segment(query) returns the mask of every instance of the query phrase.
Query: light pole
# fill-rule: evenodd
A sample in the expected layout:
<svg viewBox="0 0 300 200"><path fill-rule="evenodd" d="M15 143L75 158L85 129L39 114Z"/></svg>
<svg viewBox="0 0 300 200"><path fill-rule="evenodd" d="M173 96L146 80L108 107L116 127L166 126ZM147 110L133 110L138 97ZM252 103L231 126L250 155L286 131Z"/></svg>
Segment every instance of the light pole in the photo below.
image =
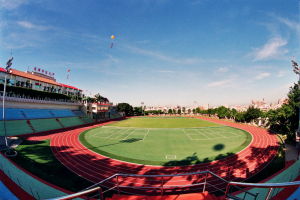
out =
<svg viewBox="0 0 300 200"><path fill-rule="evenodd" d="M7 76L10 71L10 70L12 63L13 57L12 57L7 61L6 66L6 72L4 82L3 97L2 96L3 113L2 113L4 129L4 136L6 148L9 149L7 138L7 134L5 118L5 102L6 90L7 80Z"/></svg>
<svg viewBox="0 0 300 200"><path fill-rule="evenodd" d="M142 113L143 117L145 115L144 112L144 102L141 102Z"/></svg>

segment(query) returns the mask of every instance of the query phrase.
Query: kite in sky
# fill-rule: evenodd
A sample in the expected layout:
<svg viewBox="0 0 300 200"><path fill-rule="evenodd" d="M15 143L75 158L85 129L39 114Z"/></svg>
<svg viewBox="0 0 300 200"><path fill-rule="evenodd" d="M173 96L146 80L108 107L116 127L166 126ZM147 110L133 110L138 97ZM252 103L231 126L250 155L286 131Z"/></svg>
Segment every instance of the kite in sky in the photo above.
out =
<svg viewBox="0 0 300 200"><path fill-rule="evenodd" d="M110 47L111 48L113 48L114 43L113 42L114 38L115 40L115 35L111 35L111 37L110 37L112 41Z"/></svg>

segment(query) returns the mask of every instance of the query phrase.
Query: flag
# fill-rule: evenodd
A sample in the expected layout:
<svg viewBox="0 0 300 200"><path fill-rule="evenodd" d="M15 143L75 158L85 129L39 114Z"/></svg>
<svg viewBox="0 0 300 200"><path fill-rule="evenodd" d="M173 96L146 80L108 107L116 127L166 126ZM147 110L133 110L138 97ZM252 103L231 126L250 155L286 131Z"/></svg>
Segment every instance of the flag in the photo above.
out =
<svg viewBox="0 0 300 200"><path fill-rule="evenodd" d="M69 79L70 73L71 70L69 69L67 69L67 79Z"/></svg>
<svg viewBox="0 0 300 200"><path fill-rule="evenodd" d="M9 71L10 66L11 68L13 57L12 57L7 61L6 66L6 71Z"/></svg>

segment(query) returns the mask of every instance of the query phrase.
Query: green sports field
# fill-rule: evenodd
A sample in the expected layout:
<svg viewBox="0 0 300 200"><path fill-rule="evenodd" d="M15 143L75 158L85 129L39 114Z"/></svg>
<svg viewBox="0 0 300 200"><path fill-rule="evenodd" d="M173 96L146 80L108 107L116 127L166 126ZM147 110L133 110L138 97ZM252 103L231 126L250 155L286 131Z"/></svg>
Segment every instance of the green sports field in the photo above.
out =
<svg viewBox="0 0 300 200"><path fill-rule="evenodd" d="M92 150L106 156L124 161L142 164L155 165L174 166L196 164L223 158L240 151L248 145L251 141L251 135L245 131L194 118L164 118L141 117L139 118L132 118L120 121L104 126L92 129L85 132L80 135L80 139L83 144Z"/></svg>

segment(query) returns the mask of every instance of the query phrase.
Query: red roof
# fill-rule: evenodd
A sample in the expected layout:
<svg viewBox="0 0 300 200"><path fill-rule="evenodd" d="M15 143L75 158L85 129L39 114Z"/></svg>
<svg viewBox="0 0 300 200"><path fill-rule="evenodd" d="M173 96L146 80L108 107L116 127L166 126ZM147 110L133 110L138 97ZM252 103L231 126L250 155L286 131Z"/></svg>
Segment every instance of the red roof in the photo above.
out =
<svg viewBox="0 0 300 200"><path fill-rule="evenodd" d="M0 72L7 72L5 68L1 68L0 66Z"/></svg>
<svg viewBox="0 0 300 200"><path fill-rule="evenodd" d="M60 83L61 86L64 87L70 88L73 89L83 91L81 89L68 85Z"/></svg>

